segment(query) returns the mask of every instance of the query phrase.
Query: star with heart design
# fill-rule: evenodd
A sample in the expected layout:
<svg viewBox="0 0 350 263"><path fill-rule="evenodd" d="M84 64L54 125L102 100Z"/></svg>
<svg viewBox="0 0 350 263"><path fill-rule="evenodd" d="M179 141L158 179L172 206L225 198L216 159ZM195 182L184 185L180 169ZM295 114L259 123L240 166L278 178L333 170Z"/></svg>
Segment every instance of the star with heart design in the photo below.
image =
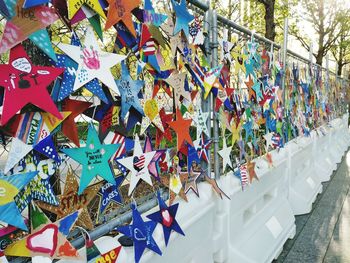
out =
<svg viewBox="0 0 350 263"><path fill-rule="evenodd" d="M0 64L0 86L4 87L4 98L2 115L1 120L1 124L4 125L20 110L25 106L30 103L52 114L61 120L63 117L60 113L47 90L47 86L63 72L63 68L58 68L42 66L36 66L32 64L22 45L18 45L10 50L9 64Z"/></svg>
<svg viewBox="0 0 350 263"><path fill-rule="evenodd" d="M156 151L144 152L142 149L138 135L137 134L135 138L134 151L133 156L128 157L115 160L123 166L128 169L131 173L130 183L128 195L130 196L134 190L140 180L142 180L152 186L152 181L150 175L149 168L148 168L152 160L156 153Z"/></svg>
<svg viewBox="0 0 350 263"><path fill-rule="evenodd" d="M115 181L114 175L109 164L111 158L119 148L120 144L111 144L107 145L101 144L100 140L94 126L90 123L85 147L75 148L66 148L62 149L63 152L83 166L82 173L80 179L78 194L82 194L84 190L88 187L89 183L98 175L114 185Z"/></svg>
<svg viewBox="0 0 350 263"><path fill-rule="evenodd" d="M177 150L179 151L181 148L184 142L186 142L193 146L193 145L192 139L189 133L189 129L191 125L192 121L191 119L184 119L180 111L177 107L176 112L176 120L172 121L168 123L171 128L176 132L177 136Z"/></svg>
<svg viewBox="0 0 350 263"><path fill-rule="evenodd" d="M76 224L90 230L93 229L94 225L89 214L88 206L97 194L102 184L100 183L92 185L88 187L79 195L77 194L78 190L78 183L76 178L71 168L69 168L66 176L66 180L63 193L57 196L58 202L59 200L59 205L54 205L50 204L40 201L35 203L40 207L45 210L57 215L57 219L60 219L75 211L82 209Z"/></svg>
<svg viewBox="0 0 350 263"><path fill-rule="evenodd" d="M30 173L18 174L9 176L5 176L2 174L0 174L0 221L11 225L24 230L27 230L27 227L16 204L14 199L17 195L37 174L37 172L28 172Z"/></svg>
<svg viewBox="0 0 350 263"><path fill-rule="evenodd" d="M156 226L156 222L150 221L144 222L135 204L131 204L132 212L132 217L133 221L131 225L125 226L121 226L116 229L119 232L131 238L134 242L134 258L136 263L139 262L145 249L147 248L151 250L160 255L163 255L157 244L153 238L152 235Z"/></svg>
<svg viewBox="0 0 350 263"><path fill-rule="evenodd" d="M57 47L67 54L71 58L78 63L78 68L76 71L76 77L73 89L73 93L75 91L89 82L94 79L97 78L114 92L119 95L119 92L113 76L110 69L111 68L119 63L124 60L126 56L113 53L104 52L100 48L93 31L92 27L87 27L87 30L85 34L85 40L81 47L62 43L61 42L57 44Z"/></svg>
<svg viewBox="0 0 350 263"><path fill-rule="evenodd" d="M159 191L157 193L158 204L159 206L159 211L158 211L147 216L149 219L162 225L163 229L164 237L166 246L167 246L169 241L171 232L174 231L184 236L186 236L185 235L181 228L176 219L176 216L179 204L174 204L168 207L162 198Z"/></svg>
<svg viewBox="0 0 350 263"><path fill-rule="evenodd" d="M40 256L47 257L51 259L59 259L82 260L78 252L66 238L78 218L80 211L76 211L59 220L54 223L52 223L40 209L33 203L31 203L31 225L32 233L22 239L11 244L5 249L5 255L9 256L24 257L31 257Z"/></svg>
<svg viewBox="0 0 350 263"><path fill-rule="evenodd" d="M139 0L132 0L134 1L126 0L107 0L109 4L109 6L105 28L104 30L108 29L114 25L120 22L122 22L130 32L133 36L136 36L136 32L133 24L132 17L132 11L140 5L141 1Z"/></svg>

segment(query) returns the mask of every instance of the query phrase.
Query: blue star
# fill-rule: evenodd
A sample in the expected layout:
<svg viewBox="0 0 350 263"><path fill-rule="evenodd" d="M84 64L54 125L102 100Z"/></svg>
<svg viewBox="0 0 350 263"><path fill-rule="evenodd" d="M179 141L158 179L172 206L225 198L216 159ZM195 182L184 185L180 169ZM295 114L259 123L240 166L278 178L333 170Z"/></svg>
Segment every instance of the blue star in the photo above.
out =
<svg viewBox="0 0 350 263"><path fill-rule="evenodd" d="M98 175L100 176L115 186L116 182L113 173L111 170L109 163L110 158L114 155L118 148L119 148L120 144L116 144L102 145L100 141L97 133L95 129L90 123L87 137L86 146L79 148L68 148L62 149L63 152L76 161L82 164L83 168L81 177L80 182L78 194L82 194L94 177Z"/></svg>
<svg viewBox="0 0 350 263"><path fill-rule="evenodd" d="M122 183L124 181L124 177L122 176L118 176L115 180L115 185L111 184L112 183L107 182L102 186L98 193L101 197L100 206L100 214L102 214L105 210L111 201L112 202L120 204L122 204L123 203L121 194L118 188Z"/></svg>
<svg viewBox="0 0 350 263"><path fill-rule="evenodd" d="M171 0L176 16L176 22L174 31L174 35L175 35L181 31L182 29L185 34L188 39L189 31L189 25L188 25L195 17L188 12L186 5L186 0L181 0L180 4L173 0Z"/></svg>
<svg viewBox="0 0 350 263"><path fill-rule="evenodd" d="M154 9L150 0L145 0L144 7L144 14L143 12L144 23L148 24L152 24L157 27L159 27L164 23L168 16L163 14L156 13Z"/></svg>
<svg viewBox="0 0 350 263"><path fill-rule="evenodd" d="M2 174L0 174L0 194L1 198L0 201L0 221L1 221L26 231L28 230L26 225L16 204L14 199L17 194L36 176L38 172L28 172L30 173L12 175L10 176L5 176Z"/></svg>
<svg viewBox="0 0 350 263"><path fill-rule="evenodd" d="M25 9L40 5L45 4L50 2L50 0L25 0L23 7L23 8L27 8Z"/></svg>
<svg viewBox="0 0 350 263"><path fill-rule="evenodd" d="M141 216L136 207L135 204L131 204L133 221L132 225L117 227L117 231L133 239L134 243L134 252L135 262L138 263L140 260L145 248L147 248L155 252L161 256L162 253L157 244L153 238L152 235L156 226L156 223L152 221L144 222L141 217Z"/></svg>
<svg viewBox="0 0 350 263"><path fill-rule="evenodd" d="M122 68L122 72L121 79L117 80L116 81L119 91L121 95L121 117L124 122L125 118L131 107L132 107L142 115L144 115L143 109L140 103L139 98L139 93L141 89L144 85L144 82L140 80L134 80L132 79L125 63L121 63Z"/></svg>
<svg viewBox="0 0 350 263"><path fill-rule="evenodd" d="M159 207L159 211L158 211L147 216L149 219L162 225L163 229L164 237L166 246L167 246L169 241L170 235L172 230L184 236L186 236L185 235L175 218L177 213L178 207L179 204L175 204L168 207L164 201L161 197L160 192L157 192L157 196Z"/></svg>

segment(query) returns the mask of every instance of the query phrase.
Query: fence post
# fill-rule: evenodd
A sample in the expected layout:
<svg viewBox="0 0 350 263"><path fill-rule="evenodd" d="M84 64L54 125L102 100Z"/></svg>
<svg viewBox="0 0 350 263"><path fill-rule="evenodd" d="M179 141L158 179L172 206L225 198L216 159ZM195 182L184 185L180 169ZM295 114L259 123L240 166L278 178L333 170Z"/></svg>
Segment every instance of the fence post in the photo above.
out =
<svg viewBox="0 0 350 263"><path fill-rule="evenodd" d="M208 0L206 5L210 8L205 12L204 21L204 33L206 33L205 44L204 42L206 53L206 57L209 64L211 61L211 51L210 42L211 35L212 11L210 5L210 1ZM211 130L211 117L210 119L211 111L211 104L210 97L205 100L204 97L204 92L203 95L201 99L201 103L202 111L206 113L209 113L209 117L207 120L207 125L209 132L211 138L212 133ZM211 156L209 153L208 159L208 163L204 161L201 161L201 164L202 170L207 170L207 174L210 178L211 176Z"/></svg>
<svg viewBox="0 0 350 263"><path fill-rule="evenodd" d="M286 67L287 59L288 41L288 28L289 30L288 18L285 18L284 21L284 30L283 49L283 54L282 59L283 67L282 84L281 82L283 94L283 109L285 109L285 99L286 93L285 91L286 87L285 83L286 79Z"/></svg>
<svg viewBox="0 0 350 263"><path fill-rule="evenodd" d="M312 80L313 70L313 44L311 41L310 45L309 54L310 70L309 68L310 73L310 77ZM321 66L322 68L322 65Z"/></svg>
<svg viewBox="0 0 350 263"><path fill-rule="evenodd" d="M219 131L218 116L216 112L215 111L215 107L214 98L212 94L211 98L212 102L213 122L213 132L214 154L214 175L217 180L220 176L220 167L218 155L219 147ZM218 64L218 37L217 18L217 14L216 10L212 10L211 31L211 42L212 54L211 67L213 68L217 66Z"/></svg>

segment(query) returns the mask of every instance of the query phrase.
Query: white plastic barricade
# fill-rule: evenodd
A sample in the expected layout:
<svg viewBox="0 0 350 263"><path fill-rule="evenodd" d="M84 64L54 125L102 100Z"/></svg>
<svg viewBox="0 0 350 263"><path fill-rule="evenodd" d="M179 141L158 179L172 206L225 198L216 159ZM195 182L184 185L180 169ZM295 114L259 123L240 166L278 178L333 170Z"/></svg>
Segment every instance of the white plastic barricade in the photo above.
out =
<svg viewBox="0 0 350 263"><path fill-rule="evenodd" d="M152 251L146 249L140 261L140 262L159 263L167 262L168 263L213 263L214 248L213 243L215 221L214 221L217 197L208 183L200 183L198 186L200 198L191 193L188 196L189 203L179 200L179 207L176 219L186 236L182 236L175 232L171 233L168 247L165 247L163 232L162 228L159 223L154 232L153 237L157 243L163 254L160 256ZM126 262L130 263L134 262L134 249L132 247L127 250L128 258ZM144 221L147 221L146 215L159 210L158 206L148 212L143 217Z"/></svg>
<svg viewBox="0 0 350 263"><path fill-rule="evenodd" d="M229 206L226 208L229 213L228 228L228 257L216 262L238 262L242 263L249 262L270 262L279 255L282 250L283 245L288 238L293 238L295 234L295 219L291 208L287 199L288 193L287 163L288 161L286 151L282 150L279 154L276 150L272 153L274 161L274 167L269 168L267 162L262 158L256 159L256 172L259 178L259 182L255 181L242 192L239 185L239 180L233 177L229 178L229 184L225 184L225 190L233 189L228 191L231 201L225 203Z"/></svg>
<svg viewBox="0 0 350 263"><path fill-rule="evenodd" d="M329 181L331 176L333 172L337 167L336 163L334 163L331 155L329 149L329 130L327 126L323 126L319 128L318 127L317 132L312 132L312 136L314 136L313 149L314 163L313 161L314 167L314 173L316 173L320 179L321 182Z"/></svg>
<svg viewBox="0 0 350 263"><path fill-rule="evenodd" d="M322 192L322 186L321 181L314 169L313 148L313 141L315 138L311 137L299 137L287 143L286 146L289 152L289 201L295 215L305 214L310 212L312 208L312 205L316 198L318 193Z"/></svg>
<svg viewBox="0 0 350 263"><path fill-rule="evenodd" d="M340 163L341 160L343 155L342 147L339 145L340 141L339 137L342 130L341 127L341 123L342 123L340 119L336 119L330 122L330 128L329 145L328 152L329 150L332 160L332 162L338 164L336 163Z"/></svg>

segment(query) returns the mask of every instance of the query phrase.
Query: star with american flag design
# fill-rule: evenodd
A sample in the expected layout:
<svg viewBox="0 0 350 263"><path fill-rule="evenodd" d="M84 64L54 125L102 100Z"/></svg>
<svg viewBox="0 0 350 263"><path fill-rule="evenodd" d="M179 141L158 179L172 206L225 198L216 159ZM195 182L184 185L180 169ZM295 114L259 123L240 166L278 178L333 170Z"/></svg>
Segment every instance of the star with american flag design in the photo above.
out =
<svg viewBox="0 0 350 263"><path fill-rule="evenodd" d="M152 186L152 182L149 171L148 167L153 158L157 151L152 151L145 153L142 149L138 135L136 135L135 140L134 148L134 152L132 156L124 158L118 159L116 160L119 164L123 166L131 172L130 183L128 195L130 196L136 187L139 181L142 180Z"/></svg>

